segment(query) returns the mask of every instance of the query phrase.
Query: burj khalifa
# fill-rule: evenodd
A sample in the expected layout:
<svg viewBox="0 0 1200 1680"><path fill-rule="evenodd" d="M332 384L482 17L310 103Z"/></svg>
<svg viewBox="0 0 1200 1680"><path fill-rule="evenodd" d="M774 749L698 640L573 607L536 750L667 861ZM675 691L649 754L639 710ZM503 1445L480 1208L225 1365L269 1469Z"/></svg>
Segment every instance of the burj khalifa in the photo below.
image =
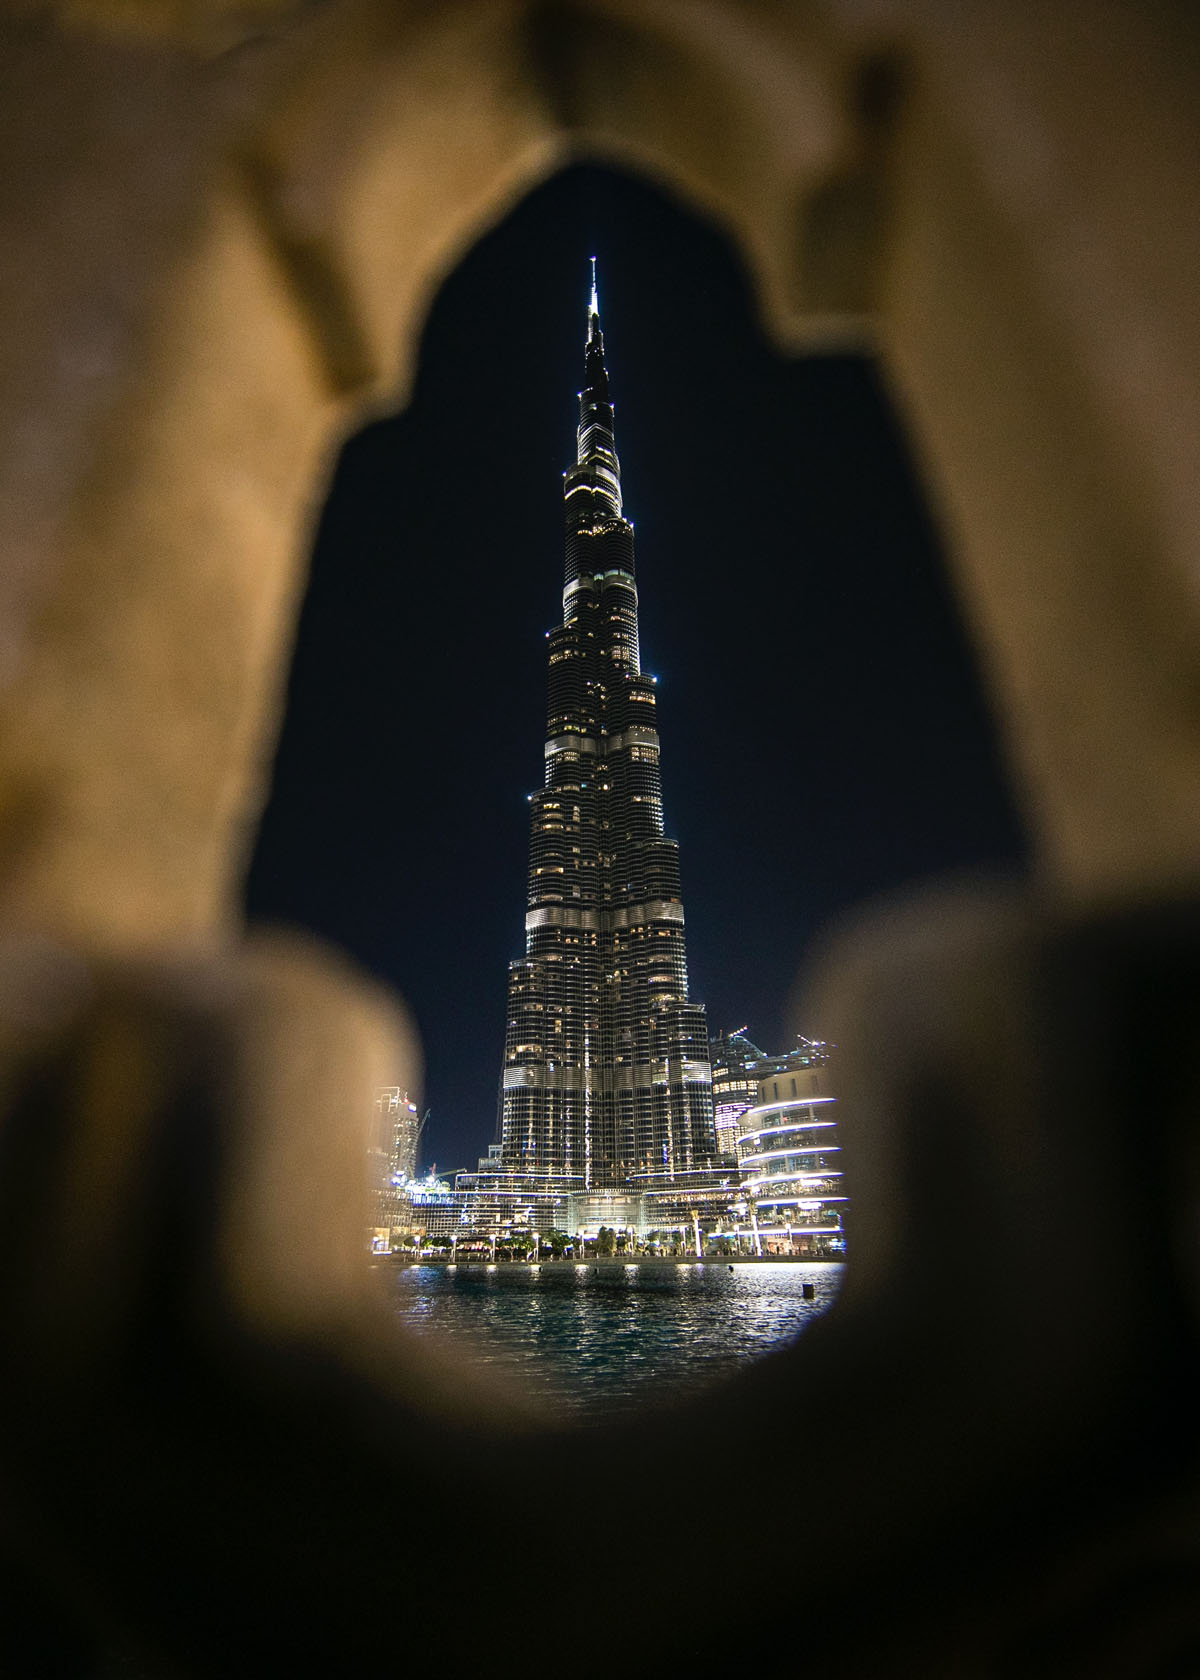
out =
<svg viewBox="0 0 1200 1680"><path fill-rule="evenodd" d="M655 678L641 671L633 525L625 514L593 258L575 458L565 477L565 564L562 619L548 634L548 703L544 786L532 795L525 955L510 965L498 1139L504 1172L585 1188L663 1189L716 1158L707 1025L702 1005L689 1002L678 845L664 833Z"/></svg>

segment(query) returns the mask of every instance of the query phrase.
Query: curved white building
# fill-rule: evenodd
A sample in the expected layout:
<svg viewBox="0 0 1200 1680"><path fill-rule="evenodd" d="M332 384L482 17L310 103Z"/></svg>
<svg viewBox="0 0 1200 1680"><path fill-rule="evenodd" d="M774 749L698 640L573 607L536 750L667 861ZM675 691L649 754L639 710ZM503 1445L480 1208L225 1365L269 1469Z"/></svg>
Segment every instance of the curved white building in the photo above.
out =
<svg viewBox="0 0 1200 1680"><path fill-rule="evenodd" d="M813 1045L815 1065L785 1068L758 1083L759 1102L742 1116L737 1144L748 1223L759 1252L808 1254L816 1257L844 1253L842 1214L845 1205L835 1107L827 1063L819 1047Z"/></svg>

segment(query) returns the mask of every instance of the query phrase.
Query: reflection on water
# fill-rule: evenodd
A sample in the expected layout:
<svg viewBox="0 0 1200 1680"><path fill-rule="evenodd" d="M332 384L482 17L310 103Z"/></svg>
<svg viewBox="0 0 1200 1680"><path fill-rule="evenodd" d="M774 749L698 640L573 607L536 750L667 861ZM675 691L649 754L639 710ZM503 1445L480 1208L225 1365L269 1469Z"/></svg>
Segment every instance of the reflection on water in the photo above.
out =
<svg viewBox="0 0 1200 1680"><path fill-rule="evenodd" d="M501 1366L553 1408L577 1416L614 1416L652 1398L669 1398L681 1384L709 1380L792 1339L833 1303L844 1269L837 1264L711 1264L702 1265L513 1265L405 1266L395 1273L395 1295L401 1318L410 1327L469 1342L476 1360Z"/></svg>

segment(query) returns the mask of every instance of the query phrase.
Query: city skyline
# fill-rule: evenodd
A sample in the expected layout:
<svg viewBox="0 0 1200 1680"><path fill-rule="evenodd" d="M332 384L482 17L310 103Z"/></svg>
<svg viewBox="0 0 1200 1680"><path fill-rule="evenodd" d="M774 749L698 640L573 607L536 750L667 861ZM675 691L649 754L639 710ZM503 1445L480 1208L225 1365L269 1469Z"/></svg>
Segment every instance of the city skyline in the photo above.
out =
<svg viewBox="0 0 1200 1680"><path fill-rule="evenodd" d="M427 1155L445 1169L470 1163L492 1135L505 1006L496 976L517 945L530 786L535 786L544 713L544 644L561 544L557 497L578 359L578 277L593 249L604 252L604 298L626 471L636 483L639 538L650 578L642 619L672 752L666 812L670 832L683 835L692 996L707 1005L713 1029L749 1022L755 1039L778 1048L790 1041L786 1007L795 975L821 933L848 905L926 874L974 864L1020 865L1025 846L987 711L897 421L873 366L850 357L786 360L763 340L743 271L721 235L641 180L580 167L548 181L479 241L441 288L428 321L416 387L406 413L374 424L346 445L320 522L274 784L250 878L250 913L298 922L339 943L408 998L426 1045ZM801 737L780 734L776 719L799 712L812 721Z"/></svg>

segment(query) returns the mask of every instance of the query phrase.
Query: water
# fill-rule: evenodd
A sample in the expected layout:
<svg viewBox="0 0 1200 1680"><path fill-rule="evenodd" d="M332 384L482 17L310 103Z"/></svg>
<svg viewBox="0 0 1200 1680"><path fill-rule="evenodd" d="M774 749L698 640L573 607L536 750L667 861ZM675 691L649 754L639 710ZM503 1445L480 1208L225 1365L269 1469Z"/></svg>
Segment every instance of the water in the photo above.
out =
<svg viewBox="0 0 1200 1680"><path fill-rule="evenodd" d="M401 1267L394 1276L397 1308L407 1327L469 1343L475 1361L499 1366L530 1395L561 1413L584 1419L626 1413L647 1400L668 1399L685 1383L691 1386L713 1379L789 1341L832 1304L841 1280L843 1266L829 1263L740 1264L733 1268L713 1261L704 1265L543 1265L539 1270L516 1264ZM804 1300L804 1284L813 1285L814 1299Z"/></svg>

